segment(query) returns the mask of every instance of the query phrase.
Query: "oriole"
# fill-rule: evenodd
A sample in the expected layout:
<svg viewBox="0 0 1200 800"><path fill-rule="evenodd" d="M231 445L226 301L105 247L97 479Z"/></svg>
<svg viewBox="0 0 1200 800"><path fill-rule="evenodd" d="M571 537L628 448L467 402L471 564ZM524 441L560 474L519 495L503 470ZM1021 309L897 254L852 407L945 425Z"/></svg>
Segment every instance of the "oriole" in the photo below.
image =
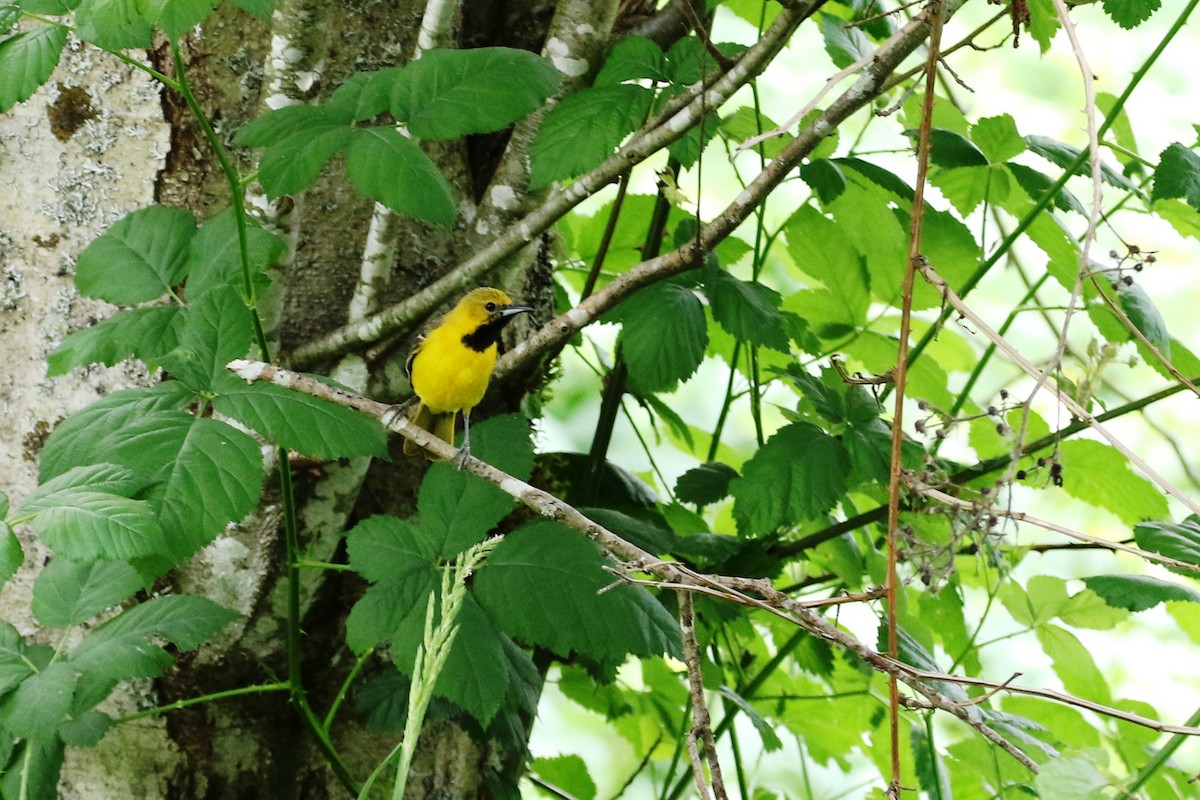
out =
<svg viewBox="0 0 1200 800"><path fill-rule="evenodd" d="M459 457L460 463L470 454L470 412L484 397L498 352L502 329L518 314L531 311L530 307L514 304L506 294L497 288L477 288L465 295L451 311L435 323L414 345L406 366L419 404L411 419L412 423L453 445L456 413L462 412L464 420L464 440ZM404 441L404 451L408 456L423 452L431 461L440 459L409 440Z"/></svg>

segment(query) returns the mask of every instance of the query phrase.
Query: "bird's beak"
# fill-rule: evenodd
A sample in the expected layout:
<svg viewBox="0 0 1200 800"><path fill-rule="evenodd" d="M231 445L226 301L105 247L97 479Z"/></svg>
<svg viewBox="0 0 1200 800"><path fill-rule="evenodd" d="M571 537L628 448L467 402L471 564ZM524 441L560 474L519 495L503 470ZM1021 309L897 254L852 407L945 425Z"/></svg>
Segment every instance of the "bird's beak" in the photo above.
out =
<svg viewBox="0 0 1200 800"><path fill-rule="evenodd" d="M509 305L507 306L502 306L498 312L501 318L507 318L522 313L534 311L532 307L517 305Z"/></svg>

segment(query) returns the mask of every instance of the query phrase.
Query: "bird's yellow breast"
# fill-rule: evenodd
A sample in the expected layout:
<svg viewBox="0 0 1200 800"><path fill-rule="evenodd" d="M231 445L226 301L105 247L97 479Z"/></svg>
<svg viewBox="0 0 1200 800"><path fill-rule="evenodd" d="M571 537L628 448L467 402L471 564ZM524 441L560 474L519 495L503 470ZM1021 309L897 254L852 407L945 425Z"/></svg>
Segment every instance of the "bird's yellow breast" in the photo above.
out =
<svg viewBox="0 0 1200 800"><path fill-rule="evenodd" d="M441 413L468 411L479 404L485 394L497 355L497 347L493 345L480 352L465 346L462 340L463 332L460 327L448 325L436 328L429 332L412 361L411 379L414 392L432 412Z"/></svg>

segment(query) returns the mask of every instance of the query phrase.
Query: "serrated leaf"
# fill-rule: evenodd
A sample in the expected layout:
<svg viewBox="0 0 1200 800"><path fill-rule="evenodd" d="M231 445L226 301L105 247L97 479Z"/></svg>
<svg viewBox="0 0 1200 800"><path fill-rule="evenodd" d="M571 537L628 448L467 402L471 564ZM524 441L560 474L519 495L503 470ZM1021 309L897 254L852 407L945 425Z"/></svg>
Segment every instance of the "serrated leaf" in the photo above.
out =
<svg viewBox="0 0 1200 800"><path fill-rule="evenodd" d="M257 443L248 435L223 422L213 419L199 419L176 411L156 411L128 424L120 430L112 432L102 443L108 459L125 465L161 484L152 498L159 507L159 514L173 558L183 559L209 543L229 522L240 520L257 505L263 482L263 462Z"/></svg>
<svg viewBox="0 0 1200 800"><path fill-rule="evenodd" d="M154 0L149 4L157 13L155 19L159 27L173 39L177 39L183 36L212 13L220 0Z"/></svg>
<svg viewBox="0 0 1200 800"><path fill-rule="evenodd" d="M937 750L923 723L915 723L911 729L910 734L914 763L914 768L920 787L928 797L952 798L953 794L949 776L942 761L941 755Z"/></svg>
<svg viewBox="0 0 1200 800"><path fill-rule="evenodd" d="M785 225L789 252L800 270L824 283L825 291L790 296L783 305L786 309L801 314L820 335L837 330L849 330L864 322L870 302L870 294L865 267L859 253L842 228L810 206L805 204Z"/></svg>
<svg viewBox="0 0 1200 800"><path fill-rule="evenodd" d="M832 509L846 490L850 467L849 459L842 444L816 426L802 422L796 422L776 432L743 467L741 476L733 481L730 488L735 501L734 514L741 535L757 536L769 534L778 528L816 517Z"/></svg>
<svg viewBox="0 0 1200 800"><path fill-rule="evenodd" d="M1025 151L1026 147L1025 141L1021 137L1014 120L1011 115L1004 114L993 117L984 118L971 126L970 133L972 142L979 147L991 164L1001 164Z"/></svg>
<svg viewBox="0 0 1200 800"><path fill-rule="evenodd" d="M676 498L681 502L692 503L698 505L707 505L718 501L728 496L730 483L739 473L728 465L720 462L707 462L689 470L679 477L675 487Z"/></svg>
<svg viewBox="0 0 1200 800"><path fill-rule="evenodd" d="M349 127L350 115L344 112L342 106L337 106L332 114L329 107L294 104L266 111L243 125L234 136L233 141L238 146L260 148L278 145L294 137L312 135L315 128L336 122L344 127Z"/></svg>
<svg viewBox="0 0 1200 800"><path fill-rule="evenodd" d="M100 742L110 729L117 723L105 713L93 710L89 710L67 721L60 727L59 735L65 744L84 747L93 747Z"/></svg>
<svg viewBox="0 0 1200 800"><path fill-rule="evenodd" d="M531 148L531 186L536 189L545 187L555 181L575 177L598 165L615 152L622 141L642 123L649 111L654 93L643 87L627 84L586 89L565 97L544 116Z"/></svg>
<svg viewBox="0 0 1200 800"><path fill-rule="evenodd" d="M191 241L186 269L188 275L186 289L189 300L195 300L202 294L220 287L233 286L243 293L244 287L240 246L236 222L232 210L228 210L203 223ZM267 230L247 215L245 219L249 268L258 292L266 288L268 279L261 272L282 257L287 245L280 236Z"/></svg>
<svg viewBox="0 0 1200 800"><path fill-rule="evenodd" d="M103 441L114 431L120 430L147 414L167 409L180 409L192 399L192 392L179 382L165 382L151 388L123 390L113 393L74 413L56 427L42 449L39 466L39 481L44 483L76 466L103 463L107 462Z"/></svg>
<svg viewBox="0 0 1200 800"><path fill-rule="evenodd" d="M1126 523L1132 525L1148 520L1166 517L1168 512L1167 500L1156 487L1131 469L1128 460L1113 448L1099 442L1088 440L1075 440L1062 443L1059 452L1064 490L1076 498L1092 505L1109 510Z"/></svg>
<svg viewBox="0 0 1200 800"><path fill-rule="evenodd" d="M610 317L623 325L619 340L628 367L631 385L639 392L669 391L694 374L702 360L708 343L707 322L702 304L690 288L676 283L658 283L642 289L618 307Z"/></svg>
<svg viewBox="0 0 1200 800"><path fill-rule="evenodd" d="M250 349L254 332L253 318L243 299L235 288L225 287L205 292L189 304L179 324L177 347L159 358L161 365L176 378L196 390L210 391L223 383L235 383L225 368L230 360L245 357Z"/></svg>
<svg viewBox="0 0 1200 800"><path fill-rule="evenodd" d="M123 612L87 634L71 655L70 664L84 672L113 679L126 679L140 677L156 677L175 660L162 648L161 642L169 642L182 651L191 651L219 632L240 615L202 597L182 595L168 595L154 598Z"/></svg>
<svg viewBox="0 0 1200 800"><path fill-rule="evenodd" d="M22 681L34 673L34 666L26 655L26 643L22 636L10 623L0 620L0 696L8 693Z"/></svg>
<svg viewBox="0 0 1200 800"><path fill-rule="evenodd" d="M66 374L71 368L96 363L112 366L128 358L138 358L149 365L156 365L159 358L177 345L176 322L182 309L176 305L122 310L106 319L68 335L47 358L47 377Z"/></svg>
<svg viewBox="0 0 1200 800"><path fill-rule="evenodd" d="M58 727L69 711L77 680L75 668L65 661L58 661L27 677L6 700L0 707L0 718L7 733L14 736L37 740L49 740L56 736Z"/></svg>
<svg viewBox="0 0 1200 800"><path fill-rule="evenodd" d="M619 40L611 49L593 85L598 86L615 85L631 80L650 79L662 82L667 81L665 56L661 48L653 41L645 37L633 35Z"/></svg>
<svg viewBox="0 0 1200 800"><path fill-rule="evenodd" d="M345 407L273 384L257 382L223 389L213 402L214 409L242 423L263 435L267 440L310 457L327 459L363 456L387 457L386 432L379 422Z"/></svg>
<svg viewBox="0 0 1200 800"><path fill-rule="evenodd" d="M1154 176L1154 183L1151 193L1151 200L1182 198L1194 209L1200 210L1200 157L1191 150L1178 143L1172 143L1161 152Z"/></svg>
<svg viewBox="0 0 1200 800"><path fill-rule="evenodd" d="M120 50L136 48L149 48L152 43L152 20L148 15L150 10L145 0L82 0L75 15L76 34L83 40L111 50Z"/></svg>
<svg viewBox="0 0 1200 800"><path fill-rule="evenodd" d="M522 119L541 107L558 88L563 76L547 59L525 50L500 47L465 49L440 49L427 51L417 60L407 65L398 75L391 97L392 114L415 136L422 139L452 139L467 135L496 131Z"/></svg>
<svg viewBox="0 0 1200 800"><path fill-rule="evenodd" d="M1134 526L1134 535L1137 545L1141 548L1194 565L1200 566L1200 520L1194 514L1179 523L1160 521L1145 522ZM1183 574L1194 576L1194 572L1189 571Z"/></svg>
<svg viewBox="0 0 1200 800"><path fill-rule="evenodd" d="M482 607L503 631L527 643L540 644L565 657L573 651L601 661L619 661L628 655L646 656L679 653L678 629L672 618L647 591L639 587L613 583L611 575L603 568L607 562L593 543L557 523L545 522L525 526L507 535L495 549L486 566L475 578L474 593Z"/></svg>
<svg viewBox="0 0 1200 800"><path fill-rule="evenodd" d="M529 763L530 771L544 782L564 792L569 796L586 800L594 800L598 789L588 772L586 763L580 756L571 754L532 759Z"/></svg>
<svg viewBox="0 0 1200 800"><path fill-rule="evenodd" d="M62 491L53 495L54 505L39 512L32 524L39 537L57 552L69 558L80 560L95 559L120 560L162 554L169 550L164 531L151 507L144 501L80 488Z"/></svg>
<svg viewBox="0 0 1200 800"><path fill-rule="evenodd" d="M1040 200L1041 196L1052 188L1055 182L1043 173L1022 164L1010 163L1004 166L1029 197L1035 201ZM1053 199L1054 208L1064 211L1071 211L1086 217L1087 211L1079 200L1069 191L1064 187L1056 192Z"/></svg>
<svg viewBox="0 0 1200 800"><path fill-rule="evenodd" d="M886 302L896 303L902 290L904 265L907 258L907 233L896 216L890 212L888 195L875 186L850 185L827 209L833 213L834 221L856 247L865 264L872 295ZM920 286L914 295L913 308L933 307L939 300L934 292L927 290L923 293Z"/></svg>
<svg viewBox="0 0 1200 800"><path fill-rule="evenodd" d="M1026 136L1025 139L1028 149L1064 169L1070 166L1079 157L1081 150L1065 143L1044 136ZM1141 191L1132 182L1106 164L1101 163L1101 180L1116 188L1137 193ZM1078 175L1090 175L1090 168L1086 158L1072 173Z"/></svg>
<svg viewBox="0 0 1200 800"><path fill-rule="evenodd" d="M68 29L61 25L51 25L18 34L0 42L0 113L7 111L17 104L31 97L50 77L58 63L67 38Z"/></svg>
<svg viewBox="0 0 1200 800"><path fill-rule="evenodd" d="M403 67L393 67L369 72L355 73L333 93L323 107L339 117L346 117L355 121L370 120L389 110L392 89Z"/></svg>
<svg viewBox="0 0 1200 800"><path fill-rule="evenodd" d="M1083 578L1084 583L1110 606L1135 612L1146 610L1164 602L1175 601L1187 601L1200 604L1200 592L1189 587L1145 575L1103 575Z"/></svg>
<svg viewBox="0 0 1200 800"><path fill-rule="evenodd" d="M984 166L988 166L988 159L978 147L964 136L950 130L935 128L930 133L930 159L932 163L945 168ZM909 135L915 135L914 131L909 131Z"/></svg>
<svg viewBox="0 0 1200 800"><path fill-rule="evenodd" d="M0 530L0 588L22 567L24 560L24 551L20 541L8 525L4 524Z"/></svg>
<svg viewBox="0 0 1200 800"><path fill-rule="evenodd" d="M322 118L319 122L302 132L266 149L260 159L258 179L269 197L277 197L299 193L315 185L324 167L328 161L349 147L355 140L355 131L341 121Z"/></svg>
<svg viewBox="0 0 1200 800"><path fill-rule="evenodd" d="M401 638L409 631L415 631L416 640L420 641L429 597L440 583L440 574L433 563L414 563L413 567L399 579L387 579L370 586L352 608L346 622L346 641L351 650L360 654L368 652L382 642Z"/></svg>
<svg viewBox="0 0 1200 800"><path fill-rule="evenodd" d="M822 12L820 16L820 26L826 52L837 67L842 70L871 54L874 50L874 46L870 40L859 28L846 25L846 21L834 15Z"/></svg>
<svg viewBox="0 0 1200 800"><path fill-rule="evenodd" d="M1128 30L1136 27L1147 20L1151 15L1161 7L1161 0L1102 0L1102 7L1107 15L1121 27Z"/></svg>
<svg viewBox="0 0 1200 800"><path fill-rule="evenodd" d="M773 120L750 106L742 106L721 118L719 128L722 134L733 143L739 144L767 131L775 129L777 125ZM776 136L755 145L754 149L767 158L775 158L786 146L785 138Z"/></svg>
<svg viewBox="0 0 1200 800"><path fill-rule="evenodd" d="M1055 625L1040 625L1035 631L1046 655L1050 657L1054 671L1068 692L1095 702L1112 704L1111 693L1106 679L1097 667L1090 651L1074 635Z"/></svg>
<svg viewBox="0 0 1200 800"><path fill-rule="evenodd" d="M720 270L705 287L714 319L731 335L740 340L786 353L790 351L790 342L786 330L785 321L780 310L782 299L779 293L762 284L739 280Z"/></svg>
<svg viewBox="0 0 1200 800"><path fill-rule="evenodd" d="M1050 759L1040 767L1034 782L1039 797L1061 800L1093 800L1106 787L1111 785L1110 780L1087 758L1080 756L1066 756L1058 758Z"/></svg>
<svg viewBox="0 0 1200 800"><path fill-rule="evenodd" d="M413 523L386 515L369 517L346 534L349 565L365 579L373 583L387 580L403 581L410 572L425 572L437 562L437 549Z"/></svg>
<svg viewBox="0 0 1200 800"><path fill-rule="evenodd" d="M21 508L22 515L34 514L56 504L56 495L71 490L84 490L107 493L124 497L134 497L152 483L148 479L122 466L109 463L101 463L73 468L44 482L27 497Z"/></svg>
<svg viewBox="0 0 1200 800"><path fill-rule="evenodd" d="M160 205L153 205L128 214L93 241L80 253L76 267L75 283L81 294L121 305L132 305L156 299L166 293L184 278L189 244L196 230L195 220L191 213L183 209Z"/></svg>
<svg viewBox="0 0 1200 800"><path fill-rule="evenodd" d="M392 128L373 127L356 129L347 152L347 173L352 183L359 192L398 213L444 226L453 225L457 212L453 195L445 178L419 146Z"/></svg>
<svg viewBox="0 0 1200 800"><path fill-rule="evenodd" d="M64 628L82 623L99 613L127 599L144 586L142 579L130 565L122 561L104 561L78 562L57 556L40 572L34 585L32 605L33 613L42 624L54 628Z"/></svg>
<svg viewBox="0 0 1200 800"><path fill-rule="evenodd" d="M57 791L64 755L64 745L56 736L48 739L22 741L11 747L12 757L10 763L21 767L6 770L0 780L0 792L3 796L16 798L24 796L25 800L57 800Z"/></svg>

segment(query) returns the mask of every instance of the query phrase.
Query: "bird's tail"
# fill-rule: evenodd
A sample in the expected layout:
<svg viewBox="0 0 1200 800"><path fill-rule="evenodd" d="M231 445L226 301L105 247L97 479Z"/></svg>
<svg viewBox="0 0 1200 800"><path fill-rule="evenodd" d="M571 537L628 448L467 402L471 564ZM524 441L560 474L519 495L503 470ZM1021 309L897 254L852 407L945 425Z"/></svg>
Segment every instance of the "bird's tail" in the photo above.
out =
<svg viewBox="0 0 1200 800"><path fill-rule="evenodd" d="M410 421L416 426L453 445L455 437L455 428L456 412L436 413L420 402ZM444 460L442 457L426 450L410 440L406 439L403 445L403 451L405 455L412 456L423 454L427 459L435 461Z"/></svg>

